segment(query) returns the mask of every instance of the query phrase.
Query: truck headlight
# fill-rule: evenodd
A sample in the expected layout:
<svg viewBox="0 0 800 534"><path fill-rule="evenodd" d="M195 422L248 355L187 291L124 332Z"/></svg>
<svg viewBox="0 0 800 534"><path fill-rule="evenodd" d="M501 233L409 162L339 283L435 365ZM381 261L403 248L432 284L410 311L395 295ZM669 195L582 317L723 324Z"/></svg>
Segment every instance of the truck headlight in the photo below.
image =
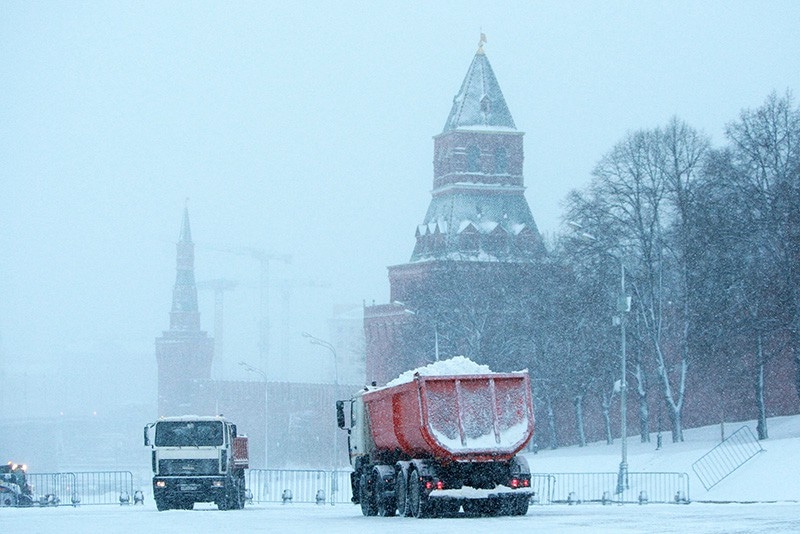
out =
<svg viewBox="0 0 800 534"><path fill-rule="evenodd" d="M224 481L220 480L215 480L212 482L212 486L215 487L224 487Z"/></svg>
<svg viewBox="0 0 800 534"><path fill-rule="evenodd" d="M158 480L155 485L159 488L163 488L166 487L166 481L162 480Z"/></svg>

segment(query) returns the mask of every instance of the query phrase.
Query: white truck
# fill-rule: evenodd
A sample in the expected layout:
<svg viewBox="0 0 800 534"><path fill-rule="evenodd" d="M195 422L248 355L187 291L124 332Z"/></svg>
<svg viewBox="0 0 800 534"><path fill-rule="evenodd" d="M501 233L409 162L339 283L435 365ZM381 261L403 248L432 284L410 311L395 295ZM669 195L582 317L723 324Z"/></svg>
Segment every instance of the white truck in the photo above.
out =
<svg viewBox="0 0 800 534"><path fill-rule="evenodd" d="M189 415L177 417L163 417L144 427L144 445L151 447L151 459L153 474L153 495L158 511L173 509L192 509L195 502L215 502L220 510L239 509L244 507L246 489L244 471L248 466L248 446L247 437L237 435L236 425L219 416L200 416Z"/></svg>

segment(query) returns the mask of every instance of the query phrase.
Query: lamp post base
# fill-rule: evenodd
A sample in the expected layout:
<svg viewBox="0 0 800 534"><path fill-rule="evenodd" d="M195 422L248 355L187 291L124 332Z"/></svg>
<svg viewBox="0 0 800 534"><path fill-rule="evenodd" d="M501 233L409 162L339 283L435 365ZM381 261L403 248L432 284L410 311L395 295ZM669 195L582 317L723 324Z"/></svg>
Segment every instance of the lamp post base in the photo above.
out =
<svg viewBox="0 0 800 534"><path fill-rule="evenodd" d="M616 494L622 494L625 490L629 489L628 474L628 464L624 461L620 463L619 468L617 485Z"/></svg>

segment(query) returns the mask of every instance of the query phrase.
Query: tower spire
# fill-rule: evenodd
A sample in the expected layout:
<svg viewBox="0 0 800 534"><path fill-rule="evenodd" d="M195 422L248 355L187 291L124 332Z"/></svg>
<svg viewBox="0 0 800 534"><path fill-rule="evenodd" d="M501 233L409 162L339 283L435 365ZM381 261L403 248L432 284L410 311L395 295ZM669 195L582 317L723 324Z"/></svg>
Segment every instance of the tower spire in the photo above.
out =
<svg viewBox="0 0 800 534"><path fill-rule="evenodd" d="M516 127L490 63L483 49L483 45L486 41L485 35L481 34L479 47L472 61L459 91L453 99L453 103L442 133L455 130L516 131Z"/></svg>
<svg viewBox="0 0 800 534"><path fill-rule="evenodd" d="M170 330L196 331L200 331L200 322L194 271L194 245L192 241L188 207L185 205L179 239L176 245L177 250L176 259L177 268L175 285L173 291L173 299L170 317Z"/></svg>
<svg viewBox="0 0 800 534"><path fill-rule="evenodd" d="M191 232L189 220L188 205L188 197L185 203L183 218L181 227L181 231L179 237L179 242L191 242Z"/></svg>
<svg viewBox="0 0 800 534"><path fill-rule="evenodd" d="M478 49L476 53L479 54L484 54L483 47L483 46L487 41L486 35L482 32L480 34L479 44Z"/></svg>

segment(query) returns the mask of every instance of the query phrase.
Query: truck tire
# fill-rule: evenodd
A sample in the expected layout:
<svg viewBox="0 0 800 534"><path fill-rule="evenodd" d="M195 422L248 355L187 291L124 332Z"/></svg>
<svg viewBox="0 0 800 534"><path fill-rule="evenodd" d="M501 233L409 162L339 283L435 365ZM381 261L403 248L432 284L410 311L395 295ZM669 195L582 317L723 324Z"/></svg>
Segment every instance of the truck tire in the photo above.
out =
<svg viewBox="0 0 800 534"><path fill-rule="evenodd" d="M245 505L246 497L246 490L245 486L244 479L240 479L236 486L236 490L234 494L234 498L235 500L234 505L234 509L240 510L244 509Z"/></svg>
<svg viewBox="0 0 800 534"><path fill-rule="evenodd" d="M408 467L398 464L396 469L395 482L395 497L398 514L402 517L406 517L410 516L410 508L407 504L408 500Z"/></svg>
<svg viewBox="0 0 800 534"><path fill-rule="evenodd" d="M359 499L363 516L377 516L377 506L375 500L375 493L374 488L371 487L373 482L367 474L362 474L360 478L359 491Z"/></svg>
<svg viewBox="0 0 800 534"><path fill-rule="evenodd" d="M420 480L416 469L413 467L409 474L408 481L408 497L406 506L410 509L410 514L416 518L422 518L431 516L431 507Z"/></svg>
<svg viewBox="0 0 800 534"><path fill-rule="evenodd" d="M156 505L158 511L164 511L172 509L172 504L171 500L165 497L155 497L155 501Z"/></svg>
<svg viewBox="0 0 800 534"><path fill-rule="evenodd" d="M523 496L515 496L511 508L511 515L518 516L526 515L528 511L529 505L530 500L528 494Z"/></svg>
<svg viewBox="0 0 800 534"><path fill-rule="evenodd" d="M394 482L395 473L393 467L386 465L377 465L372 469L373 492L378 516L388 517L392 517L396 515L396 502Z"/></svg>

